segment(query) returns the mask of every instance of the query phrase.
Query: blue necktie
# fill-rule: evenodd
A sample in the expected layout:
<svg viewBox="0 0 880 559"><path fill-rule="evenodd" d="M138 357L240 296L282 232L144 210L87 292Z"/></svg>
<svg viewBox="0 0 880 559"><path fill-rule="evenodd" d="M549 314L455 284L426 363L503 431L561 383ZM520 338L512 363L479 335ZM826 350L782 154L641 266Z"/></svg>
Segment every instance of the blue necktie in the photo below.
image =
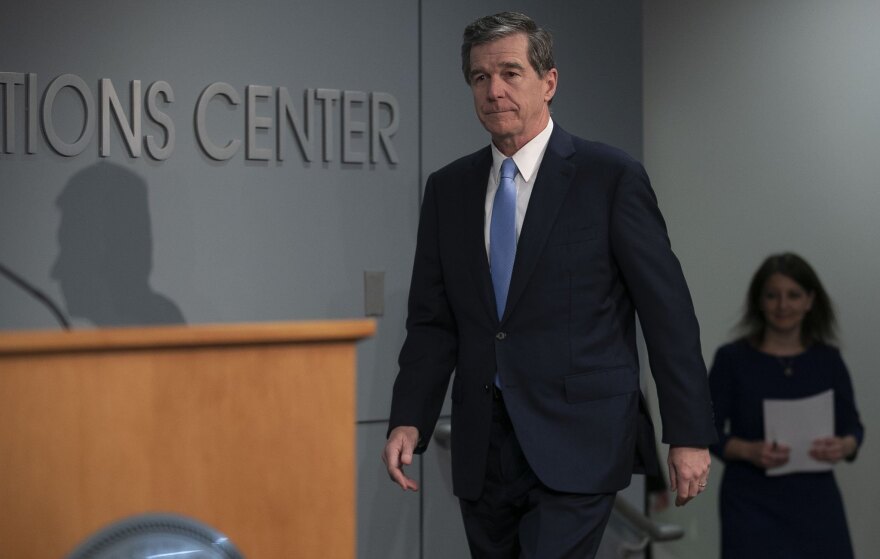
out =
<svg viewBox="0 0 880 559"><path fill-rule="evenodd" d="M490 230L490 269L496 302L496 306L499 320L503 315L506 303L516 250L516 187L514 179L518 170L512 158L506 158L501 165L499 186L494 199Z"/></svg>

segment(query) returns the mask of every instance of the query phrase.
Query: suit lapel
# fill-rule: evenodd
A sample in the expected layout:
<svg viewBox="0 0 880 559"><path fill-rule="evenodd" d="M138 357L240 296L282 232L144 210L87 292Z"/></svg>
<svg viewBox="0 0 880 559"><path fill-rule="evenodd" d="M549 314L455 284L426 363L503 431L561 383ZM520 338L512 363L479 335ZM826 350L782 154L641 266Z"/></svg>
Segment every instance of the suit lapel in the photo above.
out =
<svg viewBox="0 0 880 559"><path fill-rule="evenodd" d="M463 203L464 225L462 233L462 247L466 255L477 294L491 320L497 322L497 313L494 293L485 245L485 203L487 186L492 162L491 149L488 147L477 153L463 181Z"/></svg>
<svg viewBox="0 0 880 559"><path fill-rule="evenodd" d="M534 270L544 246L574 177L574 165L567 160L574 152L571 136L555 125L539 169L538 176L531 195L518 242L507 302L502 322L509 316L523 292Z"/></svg>

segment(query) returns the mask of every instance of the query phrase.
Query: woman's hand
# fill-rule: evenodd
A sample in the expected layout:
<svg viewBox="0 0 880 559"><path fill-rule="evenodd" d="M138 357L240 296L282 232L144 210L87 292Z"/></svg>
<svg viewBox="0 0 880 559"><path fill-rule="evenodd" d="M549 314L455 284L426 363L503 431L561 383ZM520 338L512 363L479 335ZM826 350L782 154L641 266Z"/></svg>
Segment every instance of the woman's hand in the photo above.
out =
<svg viewBox="0 0 880 559"><path fill-rule="evenodd" d="M726 459L747 461L762 469L769 469L778 467L788 462L790 449L788 446L774 442L769 442L761 440L755 441L749 441L735 437L730 439L725 447L724 454Z"/></svg>
<svg viewBox="0 0 880 559"><path fill-rule="evenodd" d="M819 461L826 462L834 464L841 460L851 456L855 453L857 447L857 443L854 436L849 435L844 437L825 437L814 440L809 453L811 457Z"/></svg>
<svg viewBox="0 0 880 559"><path fill-rule="evenodd" d="M776 442L756 441L752 451L752 463L760 468L767 469L775 468L783 465L789 461L790 447Z"/></svg>

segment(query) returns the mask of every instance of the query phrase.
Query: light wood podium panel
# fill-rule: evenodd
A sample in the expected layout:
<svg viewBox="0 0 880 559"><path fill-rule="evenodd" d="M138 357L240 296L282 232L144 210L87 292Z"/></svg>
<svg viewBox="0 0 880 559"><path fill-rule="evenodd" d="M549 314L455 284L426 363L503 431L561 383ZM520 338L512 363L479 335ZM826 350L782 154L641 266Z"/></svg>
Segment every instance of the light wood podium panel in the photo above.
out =
<svg viewBox="0 0 880 559"><path fill-rule="evenodd" d="M60 559L97 530L123 517L148 512L173 512L201 520L227 535L247 559L353 558L355 554L355 420L355 341L374 333L374 323L364 320L107 329L62 332L31 332L0 335L0 558Z"/></svg>

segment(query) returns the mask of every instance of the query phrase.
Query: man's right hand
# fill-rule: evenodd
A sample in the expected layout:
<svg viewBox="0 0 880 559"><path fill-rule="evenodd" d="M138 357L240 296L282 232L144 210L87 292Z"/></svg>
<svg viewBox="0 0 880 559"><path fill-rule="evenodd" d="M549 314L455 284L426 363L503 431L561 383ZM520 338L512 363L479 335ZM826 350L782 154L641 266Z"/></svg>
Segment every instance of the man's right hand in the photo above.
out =
<svg viewBox="0 0 880 559"><path fill-rule="evenodd" d="M387 440L381 457L386 466L390 478L405 490L410 489L414 491L418 491L418 482L406 476L403 469L404 465L411 465L413 458L413 453L418 441L418 428L411 426L399 426L392 430Z"/></svg>

